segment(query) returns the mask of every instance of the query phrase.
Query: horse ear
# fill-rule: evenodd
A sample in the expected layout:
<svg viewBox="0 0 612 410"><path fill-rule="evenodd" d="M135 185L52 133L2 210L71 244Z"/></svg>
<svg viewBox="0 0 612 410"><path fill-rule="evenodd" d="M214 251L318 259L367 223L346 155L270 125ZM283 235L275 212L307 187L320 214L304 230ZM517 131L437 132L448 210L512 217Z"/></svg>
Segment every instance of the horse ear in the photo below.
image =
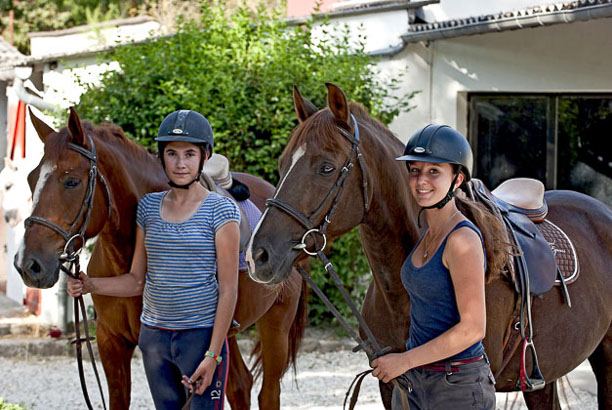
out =
<svg viewBox="0 0 612 410"><path fill-rule="evenodd" d="M349 124L349 120L350 114L347 99L343 91L339 87L334 84L330 83L326 83L328 90L328 105L333 114L336 119L345 123L345 124Z"/></svg>
<svg viewBox="0 0 612 410"><path fill-rule="evenodd" d="M70 107L70 113L68 121L68 128L70 133L72 137L73 142L86 148L90 148L88 145L82 125L78 115L76 111L73 107Z"/></svg>
<svg viewBox="0 0 612 410"><path fill-rule="evenodd" d="M5 157L4 159L4 163L6 168L12 171L15 171L17 168L13 161L12 161L10 157Z"/></svg>
<svg viewBox="0 0 612 410"><path fill-rule="evenodd" d="M293 94L294 106L298 119L300 123L305 121L309 117L318 111L318 108L312 103L301 95L297 86L298 85L293 85Z"/></svg>
<svg viewBox="0 0 612 410"><path fill-rule="evenodd" d="M49 134L57 132L49 126L35 115L30 107L28 107L31 122L32 122L39 137L44 144L44 142Z"/></svg>

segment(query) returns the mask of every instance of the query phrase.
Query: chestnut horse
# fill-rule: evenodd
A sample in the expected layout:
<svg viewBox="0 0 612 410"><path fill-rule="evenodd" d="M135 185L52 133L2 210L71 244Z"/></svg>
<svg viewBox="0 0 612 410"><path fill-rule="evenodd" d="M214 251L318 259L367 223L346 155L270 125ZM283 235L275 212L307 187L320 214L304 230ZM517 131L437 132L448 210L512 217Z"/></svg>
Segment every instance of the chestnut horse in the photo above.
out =
<svg viewBox="0 0 612 410"><path fill-rule="evenodd" d="M372 271L373 279L366 293L362 311L367 324L382 347L388 346L397 351L404 351L409 332L409 298L400 280L400 268L419 237L416 219L418 208L408 190L408 174L405 163L393 160L403 153L404 145L378 121L372 118L361 105L347 101L342 89L328 83L328 107L320 111L294 89L294 104L299 121L279 161L281 180L273 200L252 236L247 255L251 276L261 283L279 283L287 278L294 263L305 257L300 245L305 229L291 213L299 212L311 221L314 227L320 226L334 201L332 191L348 158L352 154L350 138L357 137L353 116L358 125L363 164L354 157L353 171L347 178L332 221L327 227L327 236L332 239L359 225L363 246ZM570 191L550 191L545 194L549 209L548 219L562 228L574 242L581 267L581 277L568 288L574 302L570 309L558 289L554 288L532 302L534 341L543 375L547 382L545 389L523 394L529 409L559 409L555 381L576 367L588 358L597 378L599 409L612 409L612 229L612 212L609 207L590 197ZM502 392L514 391L520 367L520 348L513 354L508 364L502 368L503 347L518 297L510 280L499 276L486 285L487 328L484 343L494 374L501 370L495 388ZM389 409L389 386L381 385L382 400Z"/></svg>
<svg viewBox="0 0 612 410"><path fill-rule="evenodd" d="M40 163L27 178L33 193L32 216L56 224L67 232L73 221L80 226L82 222L80 211L86 192L91 163L85 155L74 150L75 145L91 152L91 140L97 154L98 182L95 189L90 218L85 233L86 238L98 237L87 269L91 277L115 276L128 271L131 263L135 234L135 214L138 201L146 193L168 189L167 179L159 161L140 146L127 138L119 127L114 125L95 126L79 120L77 113L71 109L67 126L57 132L32 115L32 121L44 145L44 155ZM244 271L239 274L239 292L235 318L244 330L256 323L260 339L255 347L256 362L263 367L262 389L259 398L260 408L280 409L280 378L290 365L294 365L305 323L306 288L297 272L292 272L289 285L276 288L254 283ZM97 336L99 352L107 378L111 409L128 409L130 400L130 361L138 341L142 297L121 298L93 295L94 305L98 315ZM29 287L48 288L57 283L60 267L58 256L64 248L65 240L54 230L40 223L28 223L20 250L15 258L15 265ZM229 337L230 365L227 396L232 408L241 409L250 408L250 398L253 376L242 359L235 337ZM250 188L252 201L261 209L265 200L273 194L274 187L261 179L237 172L234 176Z"/></svg>

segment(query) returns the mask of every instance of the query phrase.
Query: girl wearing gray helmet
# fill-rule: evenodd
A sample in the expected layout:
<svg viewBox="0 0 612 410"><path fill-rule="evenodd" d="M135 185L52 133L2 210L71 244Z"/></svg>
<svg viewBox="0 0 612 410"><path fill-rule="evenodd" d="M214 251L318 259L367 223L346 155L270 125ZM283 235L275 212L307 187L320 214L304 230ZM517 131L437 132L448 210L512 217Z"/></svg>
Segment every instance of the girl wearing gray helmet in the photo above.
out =
<svg viewBox="0 0 612 410"><path fill-rule="evenodd" d="M170 114L162 121L157 138L160 158L169 181L170 190L145 195L138 204L136 241L130 272L111 278L90 278L81 272L81 280L69 279L67 292L73 296L88 293L113 296L132 296L143 295L143 306L139 344L151 393L156 409L180 409L186 404L188 390L195 392L190 401L190 409L223 409L228 366L226 335L232 319L237 297L239 232L240 213L234 202L195 183L199 178L203 165L212 152L213 144L212 130L206 118L195 111L181 110Z"/></svg>
<svg viewBox="0 0 612 410"><path fill-rule="evenodd" d="M423 214L427 227L406 260L401 270L402 283L410 295L411 328L405 352L384 355L372 362L374 376L385 382L405 373L412 384L413 391L408 395L411 409L471 408L495 409L494 379L482 343L486 330L485 283L491 274L502 270L508 261L508 249L502 235L503 227L487 209L472 201L455 195L457 188L470 179L473 160L472 151L465 137L449 126L428 125L414 134L407 143L404 155L396 159L406 162L409 172L409 190L420 207L419 220ZM394 409L401 409L400 392L394 391L392 403Z"/></svg>

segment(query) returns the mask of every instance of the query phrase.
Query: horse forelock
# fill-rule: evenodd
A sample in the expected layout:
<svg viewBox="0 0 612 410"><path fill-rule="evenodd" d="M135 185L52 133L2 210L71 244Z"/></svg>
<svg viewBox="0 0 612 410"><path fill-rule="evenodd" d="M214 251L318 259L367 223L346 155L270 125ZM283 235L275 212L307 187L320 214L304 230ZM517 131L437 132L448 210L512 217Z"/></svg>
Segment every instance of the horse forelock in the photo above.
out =
<svg viewBox="0 0 612 410"><path fill-rule="evenodd" d="M301 147L306 147L306 152L312 155L322 151L332 152L337 154L343 152L346 156L350 151L351 145L346 138L342 136L338 130L339 125L330 110L327 108L317 112L295 128L292 133L291 137L281 157L280 161L281 167L284 167L286 161L290 160L294 151Z"/></svg>

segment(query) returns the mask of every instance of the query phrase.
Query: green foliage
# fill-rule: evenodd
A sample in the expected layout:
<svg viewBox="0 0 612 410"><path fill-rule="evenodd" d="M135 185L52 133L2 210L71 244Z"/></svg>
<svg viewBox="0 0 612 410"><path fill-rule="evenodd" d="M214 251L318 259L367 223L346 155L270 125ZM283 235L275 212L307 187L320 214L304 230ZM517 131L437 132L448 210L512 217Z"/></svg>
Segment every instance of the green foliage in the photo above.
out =
<svg viewBox="0 0 612 410"><path fill-rule="evenodd" d="M0 397L0 410L25 410L25 407L23 407L20 405L12 403L6 403L2 397Z"/></svg>
<svg viewBox="0 0 612 410"><path fill-rule="evenodd" d="M297 122L292 102L292 86L297 83L303 95L319 107L326 106L327 91L324 82L332 82L342 87L349 99L361 103L384 123L388 123L401 111L409 110L412 93L398 97L393 95L400 85L402 77L387 79L381 77L372 58L365 53L365 37L359 34L355 43L347 26L336 28L326 21L289 27L279 15L272 19L262 7L256 14L242 7L228 18L222 2L202 3L201 19L196 22L184 19L175 35L162 37L137 45L118 47L103 59L118 61L120 70L107 72L97 84L82 84L87 90L81 97L77 110L81 117L95 123L112 122L120 125L127 135L153 151L157 129L164 116L177 109L193 109L209 118L215 134L215 150L227 156L234 170L247 172L264 178L273 183L277 182L277 162ZM330 257L357 300L361 300L365 286L360 278L369 271L357 233L353 232L337 241ZM315 324L330 319L325 307L311 300L312 319ZM340 308L344 303L330 286L323 287ZM323 271L316 267L312 272L319 283L323 278Z"/></svg>
<svg viewBox="0 0 612 410"><path fill-rule="evenodd" d="M105 58L118 61L121 71L106 72L100 85L86 85L88 91L82 96L77 109L81 116L95 122L109 121L121 125L127 134L145 146L151 147L159 124L165 115L177 109L194 109L208 117L215 133L215 149L228 157L234 169L255 174L276 183L276 162L297 122L292 105L292 85L298 84L303 94L320 107L325 106L326 90L324 83L328 81L340 85L351 99L363 103L369 111L387 123L402 110L408 109L410 96L394 97L389 94L398 87L400 79L394 78L387 82L381 81L372 60L364 51L364 39L361 35L357 44L349 44L349 31L346 27L335 30L326 22L321 29L327 33L327 38L317 44L311 23L298 27L288 27L282 18L271 19L262 11L254 16L242 7L228 19L220 2L213 5L204 3L200 22L184 21L175 35L156 39L143 44L117 48Z"/></svg>
<svg viewBox="0 0 612 410"><path fill-rule="evenodd" d="M145 1L139 0L131 0L127 1L121 0L0 0L0 29L5 39L9 40L10 35L8 31L9 25L9 10L13 10L14 16L14 44L23 53L27 53L29 49L29 40L26 34L33 32L56 30L68 28L80 25L96 23L102 21L127 16L134 13L138 6Z"/></svg>
<svg viewBox="0 0 612 410"><path fill-rule="evenodd" d="M371 278L369 265L362 248L358 228L354 228L353 230L339 238L331 246L330 258L344 286L360 310L364 295ZM312 259L310 275L315 282L326 295L350 325L356 328L357 322L347 304L328 273L318 259ZM309 323L314 326L325 324L340 325L332 314L312 291L309 297Z"/></svg>

